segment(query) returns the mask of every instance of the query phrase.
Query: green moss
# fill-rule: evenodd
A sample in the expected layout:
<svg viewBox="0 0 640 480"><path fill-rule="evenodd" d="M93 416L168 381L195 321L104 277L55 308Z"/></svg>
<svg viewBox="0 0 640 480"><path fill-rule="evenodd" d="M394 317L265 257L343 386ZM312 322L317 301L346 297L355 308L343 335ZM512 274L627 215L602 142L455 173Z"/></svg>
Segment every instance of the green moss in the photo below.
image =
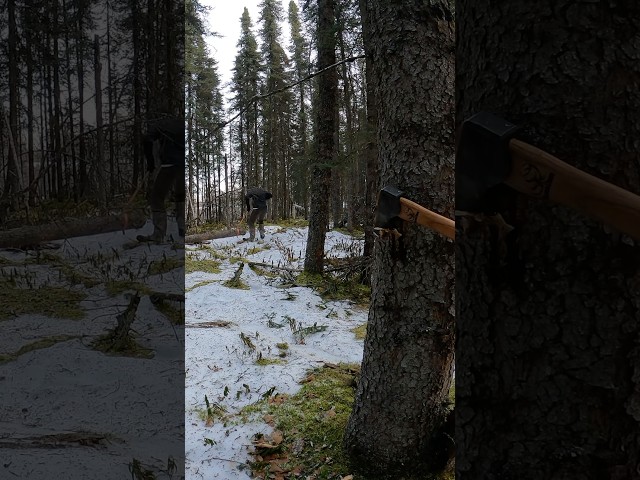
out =
<svg viewBox="0 0 640 480"><path fill-rule="evenodd" d="M229 258L229 262L232 264L241 263L249 263L249 259L248 261L246 258L239 256L232 256Z"/></svg>
<svg viewBox="0 0 640 480"><path fill-rule="evenodd" d="M78 335L58 335L50 337L43 338L31 343L25 345L13 353L0 355L0 364L17 359L20 356L26 353L41 349L47 348L56 344L73 339L80 338L82 337Z"/></svg>
<svg viewBox="0 0 640 480"><path fill-rule="evenodd" d="M265 399L244 409L243 413L248 416L269 414L273 416L278 430L282 432L284 437L283 444L285 452L290 452L295 443L304 445L301 452L295 456L291 455L291 463L288 467L302 467L301 478L313 474L314 478L323 479L334 479L351 473L346 456L342 448L342 437L352 408L354 396L354 373L360 368L357 364L342 364L335 368L320 368L310 371L300 391L292 397L280 396ZM258 470L261 464L254 464L254 468ZM332 462L325 461L329 456Z"/></svg>
<svg viewBox="0 0 640 480"><path fill-rule="evenodd" d="M181 269L185 267L185 263L181 256L166 256L160 260L153 261L149 264L148 271L149 275L157 275L167 273L175 269L179 268Z"/></svg>
<svg viewBox="0 0 640 480"><path fill-rule="evenodd" d="M263 276L267 278L274 278L278 277L278 274L267 270L253 264L249 262L248 264L250 269L255 272L258 276L259 275Z"/></svg>
<svg viewBox="0 0 640 480"><path fill-rule="evenodd" d="M114 348L114 333L109 333L100 337L91 344L92 348L95 350L100 351L108 355L117 356L124 356L128 357L149 359L154 357L154 354L153 350L142 347L130 336L127 337L120 348Z"/></svg>
<svg viewBox="0 0 640 480"><path fill-rule="evenodd" d="M228 226L223 223L219 222L206 222L206 223L189 228L187 232L188 235L196 234L207 233L218 230L225 230L229 228Z"/></svg>
<svg viewBox="0 0 640 480"><path fill-rule="evenodd" d="M42 286L38 289L32 288L21 288L9 282L1 282L0 287L0 320L27 314L39 314L55 318L76 319L82 319L85 313L83 308L78 304L86 298L85 293L67 288Z"/></svg>
<svg viewBox="0 0 640 480"><path fill-rule="evenodd" d="M45 264L56 268L65 279L72 285L82 284L87 288L91 288L101 283L101 281L96 278L85 275L79 271L77 266L67 262L58 256L45 252L40 252L35 258L26 262L27 263L32 263L41 265Z"/></svg>
<svg viewBox="0 0 640 480"><path fill-rule="evenodd" d="M216 274L221 272L220 267L220 262L216 260L212 259L204 259L200 260L191 255L187 255L185 259L185 273L202 272Z"/></svg>
<svg viewBox="0 0 640 480"><path fill-rule="evenodd" d="M262 357L258 359L257 359L255 363L255 364L260 366L273 365L279 365L286 364L286 361L280 359L270 358L266 358Z"/></svg>
<svg viewBox="0 0 640 480"><path fill-rule="evenodd" d="M301 272L296 279L296 285L311 287L315 291L324 299L337 301L346 300L350 300L359 305L365 306L369 304L371 294L371 290L370 286L364 285L354 279L346 281L334 277L330 275L312 274L305 272Z"/></svg>
<svg viewBox="0 0 640 480"><path fill-rule="evenodd" d="M350 330L350 331L354 333L357 340L364 340L366 336L366 333L367 323L365 323L361 325Z"/></svg>
<svg viewBox="0 0 640 480"><path fill-rule="evenodd" d="M269 225L273 225L288 228L298 228L309 227L309 221L303 218L299 218L293 219L292 217L288 219L279 219L272 222L268 222Z"/></svg>
<svg viewBox="0 0 640 480"><path fill-rule="evenodd" d="M113 280L106 283L105 286L108 293L112 296L116 296L128 291L136 291L142 294L148 294L152 291L148 287L141 283L136 281L122 280Z"/></svg>
<svg viewBox="0 0 640 480"><path fill-rule="evenodd" d="M198 288L217 282L217 280L209 280L205 281L199 282L198 283L189 288L185 289L185 292L189 292Z"/></svg>
<svg viewBox="0 0 640 480"><path fill-rule="evenodd" d="M268 250L271 247L252 247L247 250L246 255L252 255L258 253L262 251Z"/></svg>
<svg viewBox="0 0 640 480"><path fill-rule="evenodd" d="M288 350L289 348L289 347L288 343L277 343L276 346L278 349L283 350Z"/></svg>

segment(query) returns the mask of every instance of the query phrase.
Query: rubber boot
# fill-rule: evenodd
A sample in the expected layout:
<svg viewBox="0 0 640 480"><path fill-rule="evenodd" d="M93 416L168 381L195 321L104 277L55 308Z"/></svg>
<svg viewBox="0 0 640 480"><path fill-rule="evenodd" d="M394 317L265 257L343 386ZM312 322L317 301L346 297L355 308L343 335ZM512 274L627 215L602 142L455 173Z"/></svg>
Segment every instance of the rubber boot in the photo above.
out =
<svg viewBox="0 0 640 480"><path fill-rule="evenodd" d="M176 202L176 219L178 227L178 233L180 237L184 238L185 234L185 202Z"/></svg>
<svg viewBox="0 0 640 480"><path fill-rule="evenodd" d="M163 211L152 211L152 221L154 226L154 230L152 234L148 236L139 235L136 239L140 242L145 242L162 243L165 238L167 226L167 220L166 211L162 210Z"/></svg>

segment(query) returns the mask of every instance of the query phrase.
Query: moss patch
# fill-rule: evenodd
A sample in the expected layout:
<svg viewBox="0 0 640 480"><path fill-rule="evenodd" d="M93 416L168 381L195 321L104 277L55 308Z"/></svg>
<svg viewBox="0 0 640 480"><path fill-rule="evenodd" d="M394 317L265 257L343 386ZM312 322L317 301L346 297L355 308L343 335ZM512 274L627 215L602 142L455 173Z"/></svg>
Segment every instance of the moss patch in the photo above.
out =
<svg viewBox="0 0 640 480"><path fill-rule="evenodd" d="M81 338L79 335L57 335L37 340L23 346L14 353L6 354L0 354L0 364L15 360L20 356L26 353L41 349L44 349L52 346L58 343L64 342L72 339Z"/></svg>
<svg viewBox="0 0 640 480"><path fill-rule="evenodd" d="M124 280L114 280L106 283L106 289L108 293L112 296L116 296L125 292L130 291L136 291L142 294L148 294L152 291L149 288L140 282Z"/></svg>
<svg viewBox="0 0 640 480"><path fill-rule="evenodd" d="M78 304L86 298L87 294L66 288L43 286L37 289L20 288L8 282L1 282L0 287L0 320L6 319L16 316L28 314L39 314L55 318L74 319L83 319L85 312Z"/></svg>
<svg viewBox="0 0 640 480"><path fill-rule="evenodd" d="M166 273L178 268L182 269L185 265L181 257L175 256L166 256L160 260L153 261L149 264L148 271L149 275L158 275Z"/></svg>
<svg viewBox="0 0 640 480"><path fill-rule="evenodd" d="M216 280L209 280L205 281L199 282L191 287L185 289L185 292L189 292L198 288L217 282Z"/></svg>
<svg viewBox="0 0 640 480"><path fill-rule="evenodd" d="M353 332L357 340L364 340L366 336L366 333L367 323L365 323L361 325L350 330L352 332Z"/></svg>
<svg viewBox="0 0 640 480"><path fill-rule="evenodd" d="M248 265L251 270L258 275L265 276L263 277L270 278L274 278L278 277L278 274L272 271L269 271L249 262Z"/></svg>
<svg viewBox="0 0 640 480"><path fill-rule="evenodd" d="M185 273L202 272L216 274L221 272L220 267L220 262L216 260L212 259L204 259L200 260L191 255L187 255L185 259Z"/></svg>
<svg viewBox="0 0 640 480"><path fill-rule="evenodd" d="M260 366L275 365L279 365L286 364L286 361L280 359L272 358L268 358L262 357L256 360L255 364Z"/></svg>
<svg viewBox="0 0 640 480"><path fill-rule="evenodd" d="M342 437L352 407L354 396L354 375L359 369L358 365L341 364L334 368L318 368L309 372L300 391L292 397L278 395L266 398L244 410L248 413L260 414L273 419L274 426L283 433L282 452L279 456L283 459L282 468L298 473L301 478L311 475L318 479L327 479L342 478L350 473L347 459L342 449ZM255 462L251 465L255 473L263 472L270 467L268 462Z"/></svg>
<svg viewBox="0 0 640 480"><path fill-rule="evenodd" d="M100 337L92 343L92 348L108 355L117 356L122 356L149 359L154 357L154 351L140 346L132 337L128 337L121 348L115 349L113 339L113 332Z"/></svg>
<svg viewBox="0 0 640 480"><path fill-rule="evenodd" d="M323 299L337 301L346 300L350 300L361 306L369 304L371 293L371 287L362 284L355 280L341 280L330 275L312 274L305 272L301 272L296 279L296 284L302 286L310 287L316 291Z"/></svg>

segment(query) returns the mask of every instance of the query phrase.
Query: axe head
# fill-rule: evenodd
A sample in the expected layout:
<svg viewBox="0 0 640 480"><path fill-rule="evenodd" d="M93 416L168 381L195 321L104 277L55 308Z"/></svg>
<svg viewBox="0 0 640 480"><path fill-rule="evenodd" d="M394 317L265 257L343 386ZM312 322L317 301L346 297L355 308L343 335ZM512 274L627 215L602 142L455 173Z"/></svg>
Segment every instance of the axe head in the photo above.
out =
<svg viewBox="0 0 640 480"><path fill-rule="evenodd" d="M511 161L508 148L509 142L520 129L515 125L489 112L479 112L463 122L457 150L456 167L456 209L473 211L478 209L487 190L501 183L509 175L511 168Z"/></svg>
<svg viewBox="0 0 640 480"><path fill-rule="evenodd" d="M392 228L396 226L399 220L398 216L401 208L400 201L403 195L403 192L392 186L386 186L379 192L378 199L378 203L376 213L375 227L384 228Z"/></svg>

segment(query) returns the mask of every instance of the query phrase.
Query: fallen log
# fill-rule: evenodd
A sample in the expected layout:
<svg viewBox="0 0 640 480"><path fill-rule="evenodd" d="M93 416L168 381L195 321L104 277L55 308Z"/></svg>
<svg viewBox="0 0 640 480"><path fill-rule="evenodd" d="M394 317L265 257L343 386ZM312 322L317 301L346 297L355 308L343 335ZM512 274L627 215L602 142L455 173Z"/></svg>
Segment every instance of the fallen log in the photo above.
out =
<svg viewBox="0 0 640 480"><path fill-rule="evenodd" d="M231 229L221 230L211 232L199 234L187 235L185 238L185 244L198 244L203 243L209 240L224 238L243 235L246 233L246 229L241 229L229 228Z"/></svg>
<svg viewBox="0 0 640 480"><path fill-rule="evenodd" d="M67 219L63 221L39 225L21 227L0 232L0 248L24 248L55 240L99 234L134 228L141 228L148 218L143 210L135 210L126 214L78 219Z"/></svg>

